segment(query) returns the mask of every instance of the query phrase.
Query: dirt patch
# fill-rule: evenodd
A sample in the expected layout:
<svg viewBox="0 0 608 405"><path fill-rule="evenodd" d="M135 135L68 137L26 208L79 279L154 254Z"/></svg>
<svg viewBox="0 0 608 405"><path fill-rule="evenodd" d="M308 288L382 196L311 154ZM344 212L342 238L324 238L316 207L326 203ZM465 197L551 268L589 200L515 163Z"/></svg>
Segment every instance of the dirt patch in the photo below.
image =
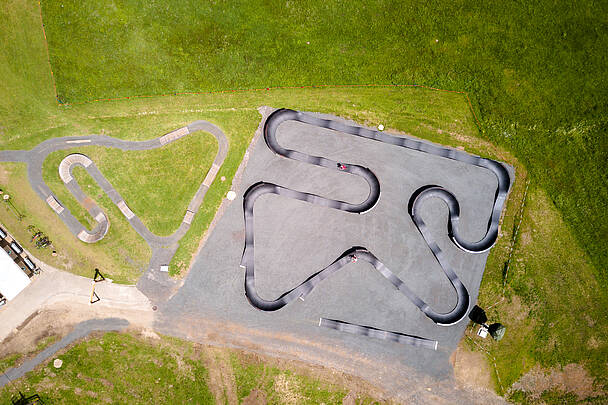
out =
<svg viewBox="0 0 608 405"><path fill-rule="evenodd" d="M288 370L299 375L320 381L327 388L331 390L332 386L342 389L346 387L363 397L371 397L381 401L392 399L398 395L393 392L388 392L383 389L381 381L372 379L366 380L360 376L356 376L357 372L353 367L344 367L344 361L335 362L328 362L328 356L325 350L330 350L331 356L335 355L350 361L357 361L358 368L369 366L373 367L375 363L372 359L360 357L337 346L329 347L319 343L291 335L252 329L223 320L217 322L209 318L187 317L178 325L172 325L174 332L191 340L211 343L202 347L220 347L237 355L241 364L263 364L267 367L275 367L281 370ZM288 348L296 344L313 350L312 354L306 350L296 350ZM281 342L279 350L273 342Z"/></svg>
<svg viewBox="0 0 608 405"><path fill-rule="evenodd" d="M22 358L19 363L27 360L29 355L34 356L39 342L51 336L56 336L58 341L72 331L75 324L94 318L100 318L115 317L129 319L134 327L133 323L138 322L145 326L149 323L149 316L141 311L132 311L110 308L101 306L97 307L85 305L80 306L57 304L50 308L43 309L31 315L19 326L5 338L0 346L0 359L16 353L28 355ZM97 332L93 332L90 336L98 336Z"/></svg>
<svg viewBox="0 0 608 405"><path fill-rule="evenodd" d="M7 184L9 181L10 174L8 170L0 168L0 184Z"/></svg>
<svg viewBox="0 0 608 405"><path fill-rule="evenodd" d="M64 251L60 250L56 250L58 255L57 259L62 265L64 269L71 270L75 267L75 263L70 256L65 253ZM59 249L54 246L52 247L55 249Z"/></svg>
<svg viewBox="0 0 608 405"><path fill-rule="evenodd" d="M85 197L85 198L82 203L82 204L87 210L88 211L95 207L97 204L94 200L89 197Z"/></svg>
<svg viewBox="0 0 608 405"><path fill-rule="evenodd" d="M546 370L537 365L512 385L511 390L518 390L529 394L532 399L538 399L546 391L556 390L566 393L572 393L580 400L596 397L606 393L594 387L594 380L584 368L581 364L570 363L561 369L553 368Z"/></svg>
<svg viewBox="0 0 608 405"><path fill-rule="evenodd" d="M520 239L522 247L522 248L527 246L531 244L533 241L532 235L532 231L531 230L527 230L525 231L520 233Z"/></svg>
<svg viewBox="0 0 608 405"><path fill-rule="evenodd" d="M160 338L161 337L157 334L151 329L149 329L145 328L140 331L140 335L145 341L146 337L148 339L159 340Z"/></svg>
<svg viewBox="0 0 608 405"><path fill-rule="evenodd" d="M342 404L345 405L357 405L357 397L355 393L351 391L343 398Z"/></svg>
<svg viewBox="0 0 608 405"><path fill-rule="evenodd" d="M291 359L286 359L262 355L242 350L237 350L239 361L243 364L263 364L269 367L275 367L282 370L289 370L294 373L303 376L319 381L328 386L347 387L350 391L349 393L358 398L368 396L383 400L387 399L387 394L376 386L358 377L332 369L317 365L303 362Z"/></svg>
<svg viewBox="0 0 608 405"><path fill-rule="evenodd" d="M103 352L103 348L101 346L97 345L95 346L87 347L86 350L88 354L93 355L96 353Z"/></svg>
<svg viewBox="0 0 608 405"><path fill-rule="evenodd" d="M182 345L178 342L165 340L155 333L153 332L156 337L148 337L151 330L146 328L140 329L128 329L128 333L142 341L159 349L173 360L177 369L185 377L192 381L196 381L196 377L190 365L185 361L186 357L185 350L187 346ZM190 360L200 361L202 356L190 356ZM151 358L151 362L158 366L160 362Z"/></svg>
<svg viewBox="0 0 608 405"><path fill-rule="evenodd" d="M520 297L516 295L512 295L510 302L506 306L504 310L503 309L505 318L512 322L521 322L527 318L530 312L530 308L523 304Z"/></svg>
<svg viewBox="0 0 608 405"><path fill-rule="evenodd" d="M593 337L590 337L587 343L588 347L592 349L597 349L604 343L596 337L595 336L591 336Z"/></svg>
<svg viewBox="0 0 608 405"><path fill-rule="evenodd" d="M454 369L454 374L457 384L461 388L466 388L481 391L493 391L492 370L484 354L477 352L472 352L460 345L450 358Z"/></svg>
<svg viewBox="0 0 608 405"><path fill-rule="evenodd" d="M278 374L274 379L274 388L281 399L281 403L289 405L296 405L300 403L304 402L305 398L299 393L300 389L296 380L290 377L285 374Z"/></svg>
<svg viewBox="0 0 608 405"><path fill-rule="evenodd" d="M71 325L58 321L64 316L63 311L44 311L34 313L29 317L5 339L0 347L0 359L16 353L24 354L35 353L38 345L41 341L51 336L57 336L57 340L61 338L71 331ZM25 356L18 362L17 366L27 360L29 356Z"/></svg>
<svg viewBox="0 0 608 405"><path fill-rule="evenodd" d="M266 394L262 391L257 389L253 389L247 397L243 398L242 403L242 405L266 405L267 403Z"/></svg>
<svg viewBox="0 0 608 405"><path fill-rule="evenodd" d="M238 400L236 392L236 382L230 360L229 353L223 349L210 347L206 347L202 352L206 367L209 373L209 387L215 398L217 403L222 403L237 404ZM250 402L254 404L258 402ZM265 395L264 402L265 404Z"/></svg>
<svg viewBox="0 0 608 405"><path fill-rule="evenodd" d="M432 131L436 131L440 135L445 133L449 134L451 138L461 143L470 144L481 141L477 138L476 138L455 132L433 127L432 125L422 123L420 126Z"/></svg>

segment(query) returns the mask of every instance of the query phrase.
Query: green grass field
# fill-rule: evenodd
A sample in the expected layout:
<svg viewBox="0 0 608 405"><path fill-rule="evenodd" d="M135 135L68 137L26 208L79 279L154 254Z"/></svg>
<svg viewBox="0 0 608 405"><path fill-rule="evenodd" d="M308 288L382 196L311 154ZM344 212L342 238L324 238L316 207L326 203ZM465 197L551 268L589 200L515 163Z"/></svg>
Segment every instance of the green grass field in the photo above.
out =
<svg viewBox="0 0 608 405"><path fill-rule="evenodd" d="M602 274L608 266L608 255L601 242L608 238L608 223L602 220L608 199L608 174L596 162L608 161L608 121L602 113L608 108L608 65L604 51L608 46L608 24L601 16L608 14L607 2L587 2L580 4L542 2L487 4L436 1L429 3L378 1L271 3L259 1L222 2L203 6L196 1L150 3L140 0L115 2L105 1L46 0L42 3L52 62L56 74L59 99L64 102L80 102L98 98L289 85L395 83L414 83L470 92L482 119L485 138L508 146L525 162L533 177L542 185Z"/></svg>
<svg viewBox="0 0 608 405"><path fill-rule="evenodd" d="M608 40L605 3L507 3L493 4L360 2L218 3L212 7L193 2L150 3L133 1L107 2L42 1L42 9L60 101L73 104L57 106L36 5L22 0L8 0L0 5L0 18L13 23L0 26L0 75L7 79L0 82L0 149L27 149L51 137L103 132L125 139L150 139L199 118L218 124L230 138L230 153L221 172L229 181L214 183L190 231L183 240L171 268L174 273L187 267L225 192L259 120L258 105L269 105L332 113L373 125L382 122L386 127L509 162L516 167L517 178L503 220L502 235L489 258L479 300L493 318L509 327L502 342L483 341L482 348L488 351L498 392L507 393L511 384L536 365L559 369L570 363L582 364L595 381L600 403L606 399L608 336L606 314L608 256L604 246L608 236L607 205L608 175L602 164L608 160L608 120L605 116L608 94L606 47ZM40 250L40 258L61 267L73 262L76 273L90 264L89 257L113 259L112 247L80 247L25 182L25 166L18 164L0 164L0 179L30 221L53 233L65 256L57 259ZM463 95L408 88L320 88L146 98L76 105L95 98L272 86L347 83L416 83L469 92L482 127L478 132ZM543 394L548 403L572 401L573 395L556 387ZM12 232L25 234L10 212L0 208L0 219ZM526 393L508 392L516 402L534 401ZM138 274L123 263L123 281L131 280ZM507 275L505 266L512 240L515 247ZM530 185L521 217L520 210L527 181ZM145 263L145 248L137 255Z"/></svg>
<svg viewBox="0 0 608 405"><path fill-rule="evenodd" d="M221 404L238 399L239 403L254 390L267 399L268 403L341 404L351 387L323 381L312 373L295 373L277 365L267 364L258 357L246 356L235 350L215 349L171 338L146 339L136 335L113 333L97 334L72 345L12 384L0 389L0 399L5 403L20 390L28 395L36 393L47 403L75 404L88 403L171 404ZM366 394L359 396L360 404L379 404ZM1 365L10 367L14 361L14 355L0 361ZM53 368L53 358L59 358L64 362L60 369Z"/></svg>
<svg viewBox="0 0 608 405"><path fill-rule="evenodd" d="M478 305L484 308L491 308L487 311L490 320L504 323L508 329L504 339L497 343L490 339L482 342L473 335L476 330L469 329L466 341L472 349L477 350L481 347L489 352L496 365L495 371L496 387L499 393L506 393L509 387L525 373L538 364L547 369L553 368L560 370L568 364L582 364L595 382L598 394L602 392L601 387L608 383L605 360L608 356L608 316L605 309L608 305L608 297L601 283L597 279L592 265L585 253L577 244L573 236L544 191L533 184L528 191L523 217L505 286L503 269L495 254L491 255L482 284ZM574 393L555 391L553 400L547 403L569 403L568 396ZM597 403L608 400L605 390L603 395L596 399ZM512 400L518 399L518 392L511 392Z"/></svg>

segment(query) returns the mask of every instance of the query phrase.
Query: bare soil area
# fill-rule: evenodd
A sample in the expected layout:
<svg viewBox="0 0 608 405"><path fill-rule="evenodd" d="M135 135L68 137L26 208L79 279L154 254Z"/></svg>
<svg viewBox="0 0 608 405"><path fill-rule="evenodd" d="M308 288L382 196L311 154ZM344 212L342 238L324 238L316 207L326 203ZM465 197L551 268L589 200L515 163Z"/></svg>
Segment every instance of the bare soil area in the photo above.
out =
<svg viewBox="0 0 608 405"><path fill-rule="evenodd" d="M128 319L134 327L147 328L152 325L152 314L141 311L131 311L99 306L75 305L61 304L35 312L31 315L4 340L0 346L0 359L15 354L27 354L17 361L16 367L36 354L38 345L45 339L52 336L58 340L64 337L73 329L74 325L86 320L94 318L101 318L116 317Z"/></svg>
<svg viewBox="0 0 608 405"><path fill-rule="evenodd" d="M557 391L574 394L578 400L583 400L603 395L606 393L594 386L594 378L587 372L583 366L579 364L571 363L560 369L558 368L544 369L537 365L524 375L512 386L511 390L520 390L530 395L531 399L538 400L545 391Z"/></svg>
<svg viewBox="0 0 608 405"><path fill-rule="evenodd" d="M492 371L490 366L486 358L482 353L469 351L469 350L461 346L452 354L451 359L454 369L454 374L458 387L480 391L493 392Z"/></svg>

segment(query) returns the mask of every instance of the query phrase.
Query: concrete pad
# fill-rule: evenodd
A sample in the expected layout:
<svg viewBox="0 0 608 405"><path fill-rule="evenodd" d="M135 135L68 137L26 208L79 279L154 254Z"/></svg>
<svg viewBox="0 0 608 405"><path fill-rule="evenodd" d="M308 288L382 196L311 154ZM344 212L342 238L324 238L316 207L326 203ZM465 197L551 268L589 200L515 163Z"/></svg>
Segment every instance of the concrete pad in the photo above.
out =
<svg viewBox="0 0 608 405"><path fill-rule="evenodd" d="M58 201L51 195L50 194L46 200L47 204L58 214L60 214L64 211L64 207L60 205Z"/></svg>
<svg viewBox="0 0 608 405"><path fill-rule="evenodd" d="M192 212L191 211L187 211L185 216L184 217L183 222L189 225L190 225L193 219L195 214Z"/></svg>
<svg viewBox="0 0 608 405"><path fill-rule="evenodd" d="M60 177L65 184L70 183L73 179L73 178L70 173L69 169L69 165L65 164L63 164L65 160L64 159L59 166L59 173Z"/></svg>
<svg viewBox="0 0 608 405"><path fill-rule="evenodd" d="M211 184L215 178L220 168L220 166L214 163L208 172L203 182L203 185L210 187Z"/></svg>
<svg viewBox="0 0 608 405"><path fill-rule="evenodd" d="M58 169L60 177L66 184L70 182L73 178L70 173L71 167L75 164L80 164L86 168L88 168L92 163L91 159L85 155L81 154L72 154L67 156L61 161Z"/></svg>
<svg viewBox="0 0 608 405"><path fill-rule="evenodd" d="M91 243L96 241L96 237L95 236L90 234L84 230L82 230L77 235L80 240L84 242Z"/></svg>
<svg viewBox="0 0 608 405"><path fill-rule="evenodd" d="M128 220L132 219L135 215L126 204L124 200L121 200L116 204L123 214Z"/></svg>
<svg viewBox="0 0 608 405"><path fill-rule="evenodd" d="M164 145L171 142L176 140L190 133L188 127L182 127L163 136L159 138L160 144Z"/></svg>

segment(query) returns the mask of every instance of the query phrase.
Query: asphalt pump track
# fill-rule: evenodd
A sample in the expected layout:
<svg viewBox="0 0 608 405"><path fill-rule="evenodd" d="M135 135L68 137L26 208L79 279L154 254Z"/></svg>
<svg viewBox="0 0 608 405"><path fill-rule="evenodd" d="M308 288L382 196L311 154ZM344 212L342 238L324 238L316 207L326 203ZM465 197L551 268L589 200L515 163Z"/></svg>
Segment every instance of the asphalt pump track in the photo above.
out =
<svg viewBox="0 0 608 405"><path fill-rule="evenodd" d="M74 236L85 243L95 243L103 239L110 226L108 218L101 208L86 196L72 174L73 167L82 166L118 208L130 224L151 248L152 254L146 274L138 280L138 288L152 299L162 301L167 298L174 283L166 274L160 272L160 265L169 264L178 247L178 243L188 230L203 201L205 195L223 164L229 148L228 140L221 129L209 122L200 120L156 138L144 141L128 141L102 135L94 135L75 137L63 137L46 140L30 150L10 150L0 151L0 161L25 162L28 166L28 178L33 190L58 216L65 224ZM70 154L63 159L58 168L60 177L69 191L96 221L96 225L90 230L77 220L67 207L58 199L44 181L42 175L42 165L49 154L56 151L85 146L101 146L129 151L148 150L159 148L198 131L205 131L214 136L218 143L218 151L210 169L188 206L184 217L177 230L170 236L158 236L151 232L128 206L124 199L99 170L92 160L82 154Z"/></svg>
<svg viewBox="0 0 608 405"><path fill-rule="evenodd" d="M278 109L267 118L264 127L264 142L276 155L361 177L368 183L370 191L364 202L354 203L331 199L315 194L302 192L275 184L264 182L255 183L245 192L243 204L245 227L245 243L240 265L245 269L245 295L252 306L263 311L277 311L296 299L305 297L320 283L349 264L361 260L367 262L437 325L446 326L458 323L468 314L470 299L467 289L458 277L422 219L421 208L427 199L440 198L448 208L448 234L451 241L461 250L468 253L476 254L488 251L495 243L498 235L500 216L510 188L510 177L506 168L499 162L441 146L335 121L288 109ZM381 195L380 181L370 169L359 165L336 161L282 147L277 140L277 131L280 125L287 121L295 121L425 153L487 169L495 175L498 185L495 193L492 210L484 237L477 241L466 241L459 232L460 206L455 196L443 187L432 185L421 187L408 199L407 210L415 225L456 292L458 302L450 312L438 313L419 297L378 258L365 247L355 246L342 253L334 262L313 274L300 284L271 300L264 299L257 292L255 283L254 250L254 204L258 197L267 194L274 194L324 207L361 215L374 208ZM342 321L321 318L319 325L350 333L391 340L428 348L437 348L436 342L431 340L378 329L369 326L357 325Z"/></svg>

